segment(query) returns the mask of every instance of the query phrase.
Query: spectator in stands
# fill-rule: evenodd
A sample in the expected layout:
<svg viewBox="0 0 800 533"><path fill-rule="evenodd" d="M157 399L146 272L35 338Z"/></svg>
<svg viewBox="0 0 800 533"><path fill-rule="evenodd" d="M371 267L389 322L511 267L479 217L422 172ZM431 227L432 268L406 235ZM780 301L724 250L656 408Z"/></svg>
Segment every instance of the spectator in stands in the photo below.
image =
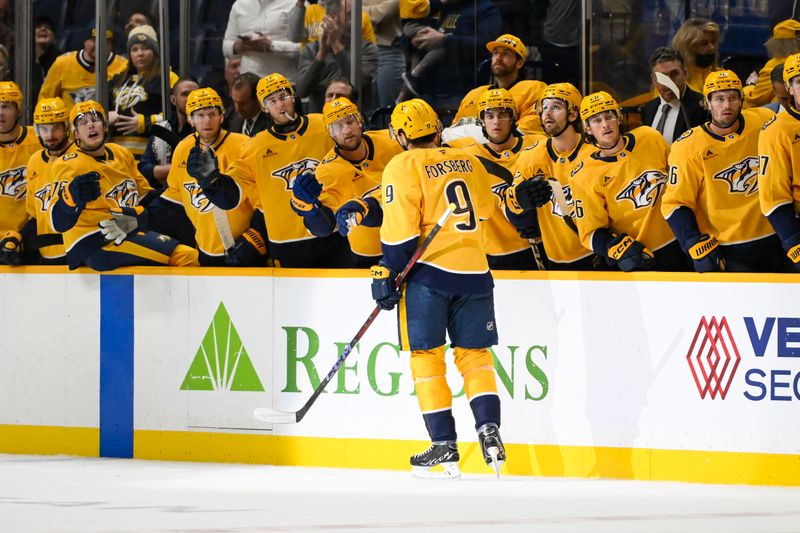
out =
<svg viewBox="0 0 800 533"><path fill-rule="evenodd" d="M542 27L542 40L539 49L546 68L545 79L552 82L568 82L579 85L579 61L578 46L580 38L580 3L573 0L550 0L547 6L545 18Z"/></svg>
<svg viewBox="0 0 800 533"><path fill-rule="evenodd" d="M411 46L409 50L410 67L408 73L404 72L401 77L404 85L398 97L399 102L415 97L421 97L420 78L426 75L429 70L434 69L447 57L447 51L444 47L420 48ZM428 0L401 0L399 6L399 11L402 24L402 33L408 41L412 40L417 33L424 29L438 29L441 23L437 17L441 7L441 2L432 2Z"/></svg>
<svg viewBox="0 0 800 533"><path fill-rule="evenodd" d="M290 41L298 43L304 46L311 42L318 40L322 33L322 24L327 13L327 9L325 5L319 3L315 0L309 2L310 6L306 7L305 0L297 0L289 13L289 20L288 37ZM376 44L375 33L370 19L366 12L362 12L361 26L362 30L362 39Z"/></svg>
<svg viewBox="0 0 800 533"><path fill-rule="evenodd" d="M288 27L288 14L296 0L236 0L231 9L228 24L223 41L223 54L228 58L238 55L242 56L241 71L252 72L261 77L274 72L282 73L291 80L295 80L297 73L297 55L300 48L299 44L291 42L287 39Z"/></svg>
<svg viewBox="0 0 800 533"><path fill-rule="evenodd" d="M58 47L56 43L55 24L49 17L43 15L36 18L35 26L35 52L36 60L33 72L33 82L34 94L38 94L43 84L48 71L57 58L62 52Z"/></svg>
<svg viewBox="0 0 800 533"><path fill-rule="evenodd" d="M64 101L68 110L76 103L95 99L95 41L96 33L93 28L87 33L83 49L78 51L65 53L58 57L50 68L39 93L39 99L59 97ZM113 32L107 29L106 36L109 53L107 59L107 73L109 80L123 72L128 67L128 60L110 51L112 46Z"/></svg>
<svg viewBox="0 0 800 533"><path fill-rule="evenodd" d="M674 48L662 47L655 50L650 58L651 74L652 82L660 95L646 104L642 112L642 124L653 127L658 130L669 144L678 138L687 130L704 123L709 119L708 114L702 104L703 99L701 94L688 87L686 83L687 72L680 54ZM667 87L658 83L656 79L656 73L664 74L672 80L680 91L680 99Z"/></svg>
<svg viewBox="0 0 800 533"><path fill-rule="evenodd" d="M10 75L9 64L9 53L5 46L0 45L0 81L5 81L9 80Z"/></svg>
<svg viewBox="0 0 800 533"><path fill-rule="evenodd" d="M124 27L124 29L127 36L133 28L138 26L147 25L154 27L156 26L156 21L153 15L144 9L138 8L136 9L132 10Z"/></svg>
<svg viewBox="0 0 800 533"><path fill-rule="evenodd" d="M702 92L705 80L709 73L719 69L717 62L717 56L720 30L718 25L714 22L703 18L692 18L685 21L677 31L672 41L672 47L680 53L688 73L687 78L687 85L696 92Z"/></svg>
<svg viewBox="0 0 800 533"><path fill-rule="evenodd" d="M173 86L170 100L175 109L175 113L166 121L162 121L157 124L165 130L155 128L156 132L150 137L144 153L138 165L139 170L153 188L158 189L165 183L171 167L172 155L179 141L193 133L193 129L187 118L185 109L188 96L194 90L199 88L199 84L194 78L186 77L178 80Z"/></svg>
<svg viewBox="0 0 800 533"><path fill-rule="evenodd" d="M222 99L225 111L224 115L225 117L224 127L228 128L228 124L235 111L231 97L233 81L241 74L241 56L236 55L225 59L224 78L224 85L220 84L217 91ZM212 88L216 85L209 84Z"/></svg>
<svg viewBox="0 0 800 533"><path fill-rule="evenodd" d="M136 26L129 32L127 48L130 60L127 70L113 79L111 85L110 111L108 121L111 128L111 140L123 146L132 152L138 161L145 152L151 125L163 120L163 112L161 97L161 69L158 48L157 34L150 25ZM177 76L170 72L170 87L177 81Z"/></svg>
<svg viewBox="0 0 800 533"><path fill-rule="evenodd" d="M776 113L789 109L792 104L792 98L787 89L787 87L783 80L784 62L774 67L770 74L770 78L776 101L768 104L764 106Z"/></svg>
<svg viewBox="0 0 800 533"><path fill-rule="evenodd" d="M297 93L299 97L309 99L308 112L317 113L322 111L325 95L325 88L332 79L349 79L350 75L350 8L350 0L329 0L326 4L326 14L323 24L323 32L319 39L306 45L301 52L298 67ZM374 75L377 71L378 57L377 46L371 42L362 39L361 64L361 76L362 84L360 91L362 95L368 95Z"/></svg>
<svg viewBox="0 0 800 533"><path fill-rule="evenodd" d="M762 106L773 101L773 89L770 74L777 65L783 64L788 56L800 50L798 38L800 34L800 21L789 19L781 22L774 27L771 38L764 45L770 58L759 72L753 72L748 76L744 90L745 108Z"/></svg>
<svg viewBox="0 0 800 533"><path fill-rule="evenodd" d="M389 106L393 104L402 87L401 75L406 71L406 61L405 54L399 43L401 32L399 12L399 0L363 0L363 11L368 14L373 23L377 42L379 60L376 78L377 93L373 99L373 105L382 107Z"/></svg>
<svg viewBox="0 0 800 533"><path fill-rule="evenodd" d="M253 73L247 72L240 75L234 80L231 93L232 100L235 110L229 122L229 131L236 133L241 133L251 138L268 127L269 122L267 113L263 112L257 97L257 86L260 78Z"/></svg>
<svg viewBox="0 0 800 533"><path fill-rule="evenodd" d="M358 91L352 86L348 80L344 79L335 79L330 81L325 89L325 103L329 102L342 97L354 102L358 100Z"/></svg>

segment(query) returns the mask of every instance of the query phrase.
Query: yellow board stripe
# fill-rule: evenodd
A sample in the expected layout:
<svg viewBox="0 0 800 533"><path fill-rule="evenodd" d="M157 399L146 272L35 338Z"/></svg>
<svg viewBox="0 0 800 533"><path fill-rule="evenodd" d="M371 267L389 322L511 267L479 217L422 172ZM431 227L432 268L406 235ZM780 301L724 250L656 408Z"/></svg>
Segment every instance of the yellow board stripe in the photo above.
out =
<svg viewBox="0 0 800 533"><path fill-rule="evenodd" d="M99 428L40 426L14 425L0 425L0 453L37 454L60 454L95 457L99 456Z"/></svg>

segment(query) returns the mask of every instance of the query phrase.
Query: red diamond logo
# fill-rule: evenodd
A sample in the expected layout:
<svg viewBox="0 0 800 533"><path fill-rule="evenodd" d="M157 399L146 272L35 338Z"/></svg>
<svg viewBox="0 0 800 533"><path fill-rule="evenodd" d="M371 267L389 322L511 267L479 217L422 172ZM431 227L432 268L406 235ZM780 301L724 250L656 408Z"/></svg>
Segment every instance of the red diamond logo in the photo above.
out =
<svg viewBox="0 0 800 533"><path fill-rule="evenodd" d="M724 400L727 394L741 359L739 352L730 330L726 317L718 321L715 316L709 321L702 317L686 357L696 385L702 399L706 399L707 394L712 400L718 396Z"/></svg>

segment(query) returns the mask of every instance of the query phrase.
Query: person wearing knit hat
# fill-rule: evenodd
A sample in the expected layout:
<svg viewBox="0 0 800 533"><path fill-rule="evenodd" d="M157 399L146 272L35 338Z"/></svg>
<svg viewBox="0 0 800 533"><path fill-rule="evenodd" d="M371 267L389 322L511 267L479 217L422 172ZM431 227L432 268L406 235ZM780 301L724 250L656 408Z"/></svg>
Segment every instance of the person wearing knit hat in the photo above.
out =
<svg viewBox="0 0 800 533"><path fill-rule="evenodd" d="M754 70L746 80L744 90L744 108L762 106L775 100L770 75L773 69L777 66L784 63L787 57L799 51L800 21L793 19L787 19L775 25L771 37L764 43L767 53L770 58L757 74Z"/></svg>
<svg viewBox="0 0 800 533"><path fill-rule="evenodd" d="M128 54L130 55L132 47L137 44L141 44L150 48L157 54L159 53L158 37L153 27L149 25L143 25L132 28L128 36L127 47Z"/></svg>

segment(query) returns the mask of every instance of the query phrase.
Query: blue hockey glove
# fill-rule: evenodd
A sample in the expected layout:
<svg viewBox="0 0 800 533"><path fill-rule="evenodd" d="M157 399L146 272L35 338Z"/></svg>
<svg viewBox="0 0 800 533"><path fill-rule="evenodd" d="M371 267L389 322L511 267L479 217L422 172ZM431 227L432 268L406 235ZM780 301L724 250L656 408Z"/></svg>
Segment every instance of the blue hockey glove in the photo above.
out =
<svg viewBox="0 0 800 533"><path fill-rule="evenodd" d="M535 209L544 205L549 201L552 196L552 189L549 183L544 179L538 176L524 180L512 187L513 192L512 195L522 210L528 210Z"/></svg>
<svg viewBox="0 0 800 533"><path fill-rule="evenodd" d="M401 299L402 293L399 288L395 288L394 285L397 273L390 268L381 263L372 267L370 271L372 278L372 297L383 310L390 310L394 308Z"/></svg>
<svg viewBox="0 0 800 533"><path fill-rule="evenodd" d="M655 265L654 254L640 242L623 233L614 238L609 244L606 253L608 258L613 262L617 264L622 271L628 272L636 270L651 270Z"/></svg>
<svg viewBox="0 0 800 533"><path fill-rule="evenodd" d="M197 145L190 150L187 160L186 168L189 175L197 180L198 184L203 189L210 188L214 186L220 177L220 173L217 159L215 153L210 148L204 151Z"/></svg>
<svg viewBox="0 0 800 533"><path fill-rule="evenodd" d="M22 250L22 238L19 232L13 231L6 231L0 239L0 264L15 266L20 265L22 258L21 254Z"/></svg>
<svg viewBox="0 0 800 533"><path fill-rule="evenodd" d="M265 262L267 251L266 244L260 233L254 229L248 228L236 241L234 245L226 253L225 264L229 266L243 267L254 266L263 266Z"/></svg>
<svg viewBox="0 0 800 533"><path fill-rule="evenodd" d="M69 183L69 185L61 190L61 197L68 206L74 208L83 208L89 202L99 197L101 192L99 182L101 177L99 173L93 171L88 173L77 176Z"/></svg>
<svg viewBox="0 0 800 533"><path fill-rule="evenodd" d="M719 243L717 239L706 234L703 234L696 237L688 239L686 244L690 256L693 261L696 272L717 272L725 270L725 260L721 252L718 247Z"/></svg>
<svg viewBox="0 0 800 533"><path fill-rule="evenodd" d="M344 203L335 214L338 231L343 236L347 236L351 230L360 225L366 216L369 210L368 202L360 198L355 198Z"/></svg>
<svg viewBox="0 0 800 533"><path fill-rule="evenodd" d="M306 172L296 177L292 186L293 195L300 201L310 204L317 202L319 196L323 187L316 178L313 172Z"/></svg>

